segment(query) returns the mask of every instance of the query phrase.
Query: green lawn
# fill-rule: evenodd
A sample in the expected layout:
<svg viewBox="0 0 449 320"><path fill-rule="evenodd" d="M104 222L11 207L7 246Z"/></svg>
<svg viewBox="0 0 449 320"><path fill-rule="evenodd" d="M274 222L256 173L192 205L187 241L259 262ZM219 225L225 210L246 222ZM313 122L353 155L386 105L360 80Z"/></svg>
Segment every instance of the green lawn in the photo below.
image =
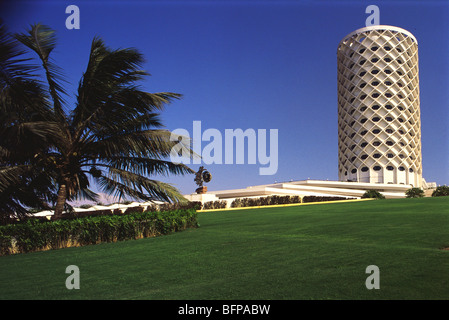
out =
<svg viewBox="0 0 449 320"><path fill-rule="evenodd" d="M449 299L449 251L440 249L449 246L449 197L434 198L386 200L228 211L199 213L200 228L160 237L41 252L0 257L0 299ZM80 270L80 290L68 290L65 286L66 275L65 270L68 265L77 265ZM380 290L367 290L365 268L370 265L377 265L380 270Z"/></svg>

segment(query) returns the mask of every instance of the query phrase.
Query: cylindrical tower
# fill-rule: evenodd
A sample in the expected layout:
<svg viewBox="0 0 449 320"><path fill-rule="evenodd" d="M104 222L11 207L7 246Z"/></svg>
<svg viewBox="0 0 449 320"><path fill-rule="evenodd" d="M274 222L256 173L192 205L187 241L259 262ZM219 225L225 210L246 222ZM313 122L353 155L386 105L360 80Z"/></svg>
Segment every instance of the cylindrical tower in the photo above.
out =
<svg viewBox="0 0 449 320"><path fill-rule="evenodd" d="M413 185L415 187L422 187L421 137L418 66L418 47L417 40L410 32L397 27L378 25L359 29L346 36L339 44L337 52L338 70L338 116L339 180L375 183L387 183Z"/></svg>

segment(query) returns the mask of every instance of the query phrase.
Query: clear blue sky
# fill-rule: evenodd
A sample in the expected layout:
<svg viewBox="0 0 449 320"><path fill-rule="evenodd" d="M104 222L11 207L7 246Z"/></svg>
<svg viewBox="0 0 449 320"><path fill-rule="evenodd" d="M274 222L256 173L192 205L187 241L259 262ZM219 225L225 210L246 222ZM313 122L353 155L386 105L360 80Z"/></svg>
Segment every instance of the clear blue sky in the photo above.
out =
<svg viewBox="0 0 449 320"><path fill-rule="evenodd" d="M423 175L426 180L449 185L449 108L449 1L193 1L47 1L35 0L31 1L13 1L10 6L2 6L0 14L11 32L24 32L30 24L40 22L56 30L59 41L53 59L62 67L69 82L68 91L74 97L78 82L86 66L91 42L94 36L100 36L112 48L137 47L147 59L145 69L153 75L142 84L148 92L170 91L183 94L184 98L168 106L162 117L167 128L171 130L183 128L192 133L193 120L201 120L203 129L215 128L224 134L225 129L279 129L278 172L271 176L258 175L260 164L207 165L214 178L208 185L209 190L221 190L290 180L315 179L337 180L338 151L337 146L337 79L336 48L341 39L354 30L365 26L365 8L372 3L380 8L380 24L393 25L406 29L415 35L419 44L420 85L423 159ZM80 8L80 30L67 30L65 7L74 4ZM192 176L159 178L176 185L183 193L192 193L196 187ZM200 165L192 165L193 170Z"/></svg>

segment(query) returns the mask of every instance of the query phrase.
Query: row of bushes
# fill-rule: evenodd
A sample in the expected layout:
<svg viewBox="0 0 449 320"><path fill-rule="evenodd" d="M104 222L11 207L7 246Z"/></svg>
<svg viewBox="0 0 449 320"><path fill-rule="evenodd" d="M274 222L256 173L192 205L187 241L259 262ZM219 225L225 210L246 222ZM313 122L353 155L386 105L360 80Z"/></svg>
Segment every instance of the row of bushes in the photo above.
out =
<svg viewBox="0 0 449 320"><path fill-rule="evenodd" d="M287 204L296 203L301 203L301 198L298 196L280 196L275 195L271 196L256 198L237 198L231 203L231 207L235 208L242 207L260 206L271 205Z"/></svg>
<svg viewBox="0 0 449 320"><path fill-rule="evenodd" d="M106 242L111 242L157 236L179 231L198 226L195 208L168 211L148 211L123 215L104 215L63 219L52 221L44 221L40 219L29 219L23 222L4 226L0 226L0 255L38 251L76 246L81 246Z"/></svg>
<svg viewBox="0 0 449 320"><path fill-rule="evenodd" d="M425 193L424 192L421 188L417 188L415 187L410 189L405 192L407 198L419 198L424 197ZM439 186L432 192L431 196L434 197L445 196L449 196L449 186L443 185L444 186Z"/></svg>
<svg viewBox="0 0 449 320"><path fill-rule="evenodd" d="M415 187L408 189L405 193L406 198L421 198L425 196L425 193L423 189ZM432 192L431 196L434 197L445 196L449 196L449 186L447 186L443 185L438 187ZM385 196L378 191L376 190L367 190L362 196L362 198L366 198L385 199Z"/></svg>
<svg viewBox="0 0 449 320"><path fill-rule="evenodd" d="M231 203L231 207L235 208L242 207L258 206L273 205L288 204L301 203L320 202L327 201L346 200L350 198L342 197L318 196L304 196L301 200L301 196L280 196L274 195L272 196L263 197L257 198L240 198L236 199Z"/></svg>
<svg viewBox="0 0 449 320"><path fill-rule="evenodd" d="M348 200L357 199L355 198L344 197L332 196L304 196L302 200L303 203L318 202L331 201Z"/></svg>
<svg viewBox="0 0 449 320"><path fill-rule="evenodd" d="M135 206L126 208L122 213L122 209L105 209L99 210L77 211L71 210L64 213L62 217L57 219L73 219L87 217L122 215L137 213L141 213L145 211L155 212L158 211L167 211L191 209L195 209L197 210L201 208L201 202L187 202L183 203L171 203L155 204L144 207L145 206ZM37 217L32 214L38 211L32 210L28 216L19 219L13 216L1 215L0 218L0 226L4 225L22 223L28 220L38 220L47 221L47 217Z"/></svg>
<svg viewBox="0 0 449 320"><path fill-rule="evenodd" d="M126 214L141 213L145 211L153 212L162 211L169 211L191 209L197 209L202 204L199 202L188 202L184 203L170 203L156 204L150 205L146 207L141 206L127 207L123 213L121 209L110 209L96 210L80 212L75 212L64 214L65 218L71 218L91 216L116 215Z"/></svg>

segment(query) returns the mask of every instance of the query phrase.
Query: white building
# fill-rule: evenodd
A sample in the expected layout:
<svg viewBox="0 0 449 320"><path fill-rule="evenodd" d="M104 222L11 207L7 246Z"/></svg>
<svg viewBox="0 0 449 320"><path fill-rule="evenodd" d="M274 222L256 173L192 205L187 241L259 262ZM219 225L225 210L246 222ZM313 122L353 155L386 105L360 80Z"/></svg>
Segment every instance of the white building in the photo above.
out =
<svg viewBox="0 0 449 320"><path fill-rule="evenodd" d="M337 50L338 72L338 141L339 152L338 167L340 181L348 181L401 184L422 187L421 133L418 64L418 44L416 39L410 32L396 27L379 25L359 29L346 36L340 43Z"/></svg>

